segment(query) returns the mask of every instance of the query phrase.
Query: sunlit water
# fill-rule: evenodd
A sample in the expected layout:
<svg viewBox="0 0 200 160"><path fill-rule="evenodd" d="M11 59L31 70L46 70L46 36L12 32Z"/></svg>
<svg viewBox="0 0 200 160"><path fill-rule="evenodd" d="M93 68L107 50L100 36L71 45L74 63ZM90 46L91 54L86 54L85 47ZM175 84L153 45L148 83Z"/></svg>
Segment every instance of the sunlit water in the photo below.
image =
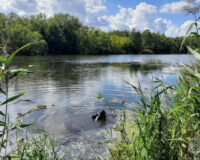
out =
<svg viewBox="0 0 200 160"><path fill-rule="evenodd" d="M16 117L17 113L24 113L39 104L47 105L49 109L35 111L24 118L25 122L36 122L39 127L47 131L52 135L59 139L60 144L67 147L68 154L65 156L86 159L99 159L98 155L105 159L109 152L106 144L106 140L110 139L109 128L117 122L118 118L112 115L111 108L118 111L123 107L122 100L125 100L125 106L128 107L134 104L134 99L136 94L129 85L124 82L125 80L137 86L139 80L144 91L150 91L153 77L161 78L174 85L178 78L177 74L179 70L178 63L189 64L193 57L186 55L114 55L110 56L59 56L43 57L39 56L35 57L16 57L13 64L13 68L21 68L29 65L33 65L32 72L23 76L14 83L10 89L10 95L14 95L22 91L29 90L31 91L19 100L32 100L30 101L16 101L15 105L10 107L11 117ZM145 63L148 58L160 59L165 64L161 67L153 68L138 67L137 63ZM108 116L105 124L94 122L90 116L102 110L106 110Z"/></svg>

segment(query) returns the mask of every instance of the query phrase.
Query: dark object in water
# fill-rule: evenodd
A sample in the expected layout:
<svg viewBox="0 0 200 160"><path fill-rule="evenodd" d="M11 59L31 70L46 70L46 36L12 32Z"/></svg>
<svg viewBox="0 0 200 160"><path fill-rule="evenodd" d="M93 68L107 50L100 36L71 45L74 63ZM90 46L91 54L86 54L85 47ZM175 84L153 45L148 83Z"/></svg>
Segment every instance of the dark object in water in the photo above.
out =
<svg viewBox="0 0 200 160"><path fill-rule="evenodd" d="M99 114L96 114L92 116L92 119L95 120L98 115Z"/></svg>
<svg viewBox="0 0 200 160"><path fill-rule="evenodd" d="M103 111L101 111L99 117L98 115L97 121L102 120L104 120L105 122L106 118L106 113L103 109Z"/></svg>
<svg viewBox="0 0 200 160"><path fill-rule="evenodd" d="M99 115L97 114L93 115L92 118L93 120L98 121L105 121L106 119L106 113L103 109L103 111L101 111Z"/></svg>

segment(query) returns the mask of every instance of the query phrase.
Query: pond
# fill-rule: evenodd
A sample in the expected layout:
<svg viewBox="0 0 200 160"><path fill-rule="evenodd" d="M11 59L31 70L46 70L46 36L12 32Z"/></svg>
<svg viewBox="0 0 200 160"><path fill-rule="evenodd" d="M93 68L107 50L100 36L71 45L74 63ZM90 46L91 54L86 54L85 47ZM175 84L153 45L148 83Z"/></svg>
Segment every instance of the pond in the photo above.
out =
<svg viewBox="0 0 200 160"><path fill-rule="evenodd" d="M69 153L65 156L70 157L86 159L99 159L99 156L105 159L109 152L105 144L108 139L110 139L109 128L117 122L118 118L113 116L112 111L114 110L119 111L123 106L123 100L125 100L125 106L128 108L135 103L133 101L136 94L128 84L123 81L125 80L137 86L139 81L145 91L150 92L152 84L153 77L161 78L171 84L176 83L178 76L179 67L178 63L190 64L193 59L190 55L112 55L108 56L33 56L27 57L21 56L15 57L12 68L21 68L29 65L33 65L31 72L19 78L10 88L10 95L15 95L22 91L29 90L30 92L15 102L14 106L10 108L11 117L15 118L18 113L23 113L40 104L46 105L48 109L36 111L24 117L24 122L36 122L37 126L49 132L50 134L59 139L61 146L66 146ZM105 124L94 122L91 117L94 113L98 113L102 110L106 110L108 119ZM150 64L156 62L156 66Z"/></svg>

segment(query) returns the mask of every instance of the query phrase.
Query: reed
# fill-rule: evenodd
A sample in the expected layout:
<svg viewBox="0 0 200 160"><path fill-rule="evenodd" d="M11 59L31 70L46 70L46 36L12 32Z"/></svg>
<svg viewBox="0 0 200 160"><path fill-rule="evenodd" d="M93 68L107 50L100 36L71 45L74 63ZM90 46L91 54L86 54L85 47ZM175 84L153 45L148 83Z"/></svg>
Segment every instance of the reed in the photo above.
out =
<svg viewBox="0 0 200 160"><path fill-rule="evenodd" d="M111 150L112 159L139 159L158 160L167 159L171 160L178 159L199 159L200 157L200 103L200 63L190 66L181 65L183 67L179 75L179 81L177 86L170 86L158 79L154 80L155 86L149 98L143 92L140 85L137 87L130 84L134 90L139 95L138 106L134 106L133 109L137 114L137 116L132 118L127 128L126 118L121 121L119 126L123 125L123 130L117 129L121 134L121 141L115 145L114 149ZM193 56L197 58L198 62L200 62L200 54L194 50L188 47L188 49Z"/></svg>
<svg viewBox="0 0 200 160"><path fill-rule="evenodd" d="M7 108L14 104L12 102L16 100L20 97L27 93L28 91L22 92L15 96L9 97L9 88L15 81L18 78L31 67L31 66L20 69L15 70L11 70L10 66L12 62L15 55L23 49L31 45L30 43L20 48L11 54L8 58L0 56L0 61L1 65L0 70L0 93L4 101L0 103L1 110L0 111L0 158L4 160L8 160L13 159L18 160L28 160L32 159L43 160L43 159L48 160L57 160L58 158L57 144L46 134L33 135L29 135L25 128L34 125L34 123L28 124L23 123L22 119L23 115L29 114L31 112L37 110L34 108L27 113L21 115L21 117L16 119L16 121L10 121L10 115ZM19 138L18 133L20 131L26 133L25 138ZM16 134L16 141L11 140L11 132ZM4 111L2 110L4 106Z"/></svg>

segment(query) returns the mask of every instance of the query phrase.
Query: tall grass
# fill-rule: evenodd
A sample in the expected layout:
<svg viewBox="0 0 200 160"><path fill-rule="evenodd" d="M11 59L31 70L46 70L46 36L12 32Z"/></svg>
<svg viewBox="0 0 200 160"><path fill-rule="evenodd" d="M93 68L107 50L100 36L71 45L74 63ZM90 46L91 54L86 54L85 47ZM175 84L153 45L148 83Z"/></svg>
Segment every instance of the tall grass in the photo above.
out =
<svg viewBox="0 0 200 160"><path fill-rule="evenodd" d="M28 160L32 159L39 160L57 160L58 158L57 143L49 138L46 134L40 134L36 136L26 134L26 138L19 138L18 134L19 130L27 132L24 128L34 125L34 123L28 124L24 124L22 120L18 117L16 121L10 121L10 116L8 110L10 103L14 101L28 92L28 90L11 97L9 97L9 89L15 80L17 78L27 71L29 67L26 67L22 69L12 70L10 68L12 62L15 55L30 44L27 44L14 52L7 58L0 56L0 65L1 63L0 72L0 94L2 98L3 102L0 102L0 140L0 159L7 160L15 159L16 160ZM36 107L31 110L20 116L21 117L34 111L41 108L41 104L40 107ZM11 131L13 136L15 132L16 134L16 141L13 142L13 137L11 139ZM2 106L4 108L4 112L3 110Z"/></svg>
<svg viewBox="0 0 200 160"><path fill-rule="evenodd" d="M127 124L124 119L119 125L124 125L125 130L120 130L122 141L114 146L116 147L111 150L112 159L130 159L159 160L166 159L170 160L179 159L200 159L200 54L188 47L188 50L197 58L199 63L194 65L191 67L183 65L183 68L179 75L179 81L177 86L168 86L163 82L157 79L155 80L156 86L153 90L153 92L150 97L145 96L140 85L136 87L130 84L140 97L139 104L140 108L132 107L137 114L138 115L129 122L133 126L126 127ZM128 139L127 133L130 135Z"/></svg>
<svg viewBox="0 0 200 160"><path fill-rule="evenodd" d="M127 123L125 118L118 126L124 126L124 130L117 129L120 131L122 141L116 144L114 149L111 150L112 159L130 159L159 160L166 159L170 160L179 159L200 159L200 54L190 48L187 49L198 59L199 63L191 67L185 65L180 73L178 86L167 86L160 80L156 79L155 83L159 84L154 89L150 97L146 97L142 90L140 85L136 87L132 85L133 89L137 92L140 97L139 104L140 108L132 107L137 114L137 116ZM129 138L127 135L128 132Z"/></svg>
<svg viewBox="0 0 200 160"><path fill-rule="evenodd" d="M57 160L62 158L58 156L58 146L57 141L55 141L49 138L48 134L31 135L27 134L26 137L20 140L17 140L16 147L11 154L6 157L11 158L19 160Z"/></svg>

